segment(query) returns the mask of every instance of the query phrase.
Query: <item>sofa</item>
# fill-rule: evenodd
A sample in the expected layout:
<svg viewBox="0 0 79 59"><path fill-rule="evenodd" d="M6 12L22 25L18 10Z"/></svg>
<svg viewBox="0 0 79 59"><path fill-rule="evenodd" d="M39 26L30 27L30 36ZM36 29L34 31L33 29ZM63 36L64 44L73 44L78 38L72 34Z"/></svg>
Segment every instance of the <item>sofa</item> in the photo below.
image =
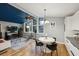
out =
<svg viewBox="0 0 79 59"><path fill-rule="evenodd" d="M1 51L10 47L11 47L11 41L9 40L5 41L7 40L1 39L0 40L0 51Z"/></svg>

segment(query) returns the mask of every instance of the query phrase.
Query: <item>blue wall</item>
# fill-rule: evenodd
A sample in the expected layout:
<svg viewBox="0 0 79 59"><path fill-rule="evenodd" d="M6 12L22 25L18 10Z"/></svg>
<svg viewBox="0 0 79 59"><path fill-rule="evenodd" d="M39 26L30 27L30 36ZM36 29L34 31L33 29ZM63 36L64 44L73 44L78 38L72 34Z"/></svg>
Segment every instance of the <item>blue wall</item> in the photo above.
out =
<svg viewBox="0 0 79 59"><path fill-rule="evenodd" d="M30 14L28 14L12 6L7 3L0 3L0 21L5 21L9 22L20 23L21 24L25 22L27 20L24 18Z"/></svg>

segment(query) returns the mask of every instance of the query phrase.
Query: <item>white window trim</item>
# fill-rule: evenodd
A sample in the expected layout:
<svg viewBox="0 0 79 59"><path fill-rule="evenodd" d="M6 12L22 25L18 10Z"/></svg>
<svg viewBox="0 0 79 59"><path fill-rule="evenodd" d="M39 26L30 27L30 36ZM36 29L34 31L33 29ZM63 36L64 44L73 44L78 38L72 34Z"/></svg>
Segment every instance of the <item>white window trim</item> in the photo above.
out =
<svg viewBox="0 0 79 59"><path fill-rule="evenodd" d="M37 34L44 34L45 30L44 32L45 27L45 23L43 26L44 28L43 29L43 33L40 33L39 30L39 26L42 26L40 25L39 24L39 18L35 18L37 19L37 25L33 25L33 20L32 23L32 30L31 32L29 28L29 32L26 32L25 29L25 25L27 22L24 23L24 31L23 29L24 33L33 33L33 26L37 26Z"/></svg>

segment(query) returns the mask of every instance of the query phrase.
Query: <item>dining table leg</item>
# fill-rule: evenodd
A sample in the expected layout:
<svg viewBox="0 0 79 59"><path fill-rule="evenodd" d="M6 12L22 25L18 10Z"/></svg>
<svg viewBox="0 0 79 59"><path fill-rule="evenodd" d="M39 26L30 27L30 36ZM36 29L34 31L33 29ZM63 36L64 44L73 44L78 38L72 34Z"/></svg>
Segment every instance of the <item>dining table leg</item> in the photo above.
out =
<svg viewBox="0 0 79 59"><path fill-rule="evenodd" d="M46 44L44 44L44 53L46 56Z"/></svg>

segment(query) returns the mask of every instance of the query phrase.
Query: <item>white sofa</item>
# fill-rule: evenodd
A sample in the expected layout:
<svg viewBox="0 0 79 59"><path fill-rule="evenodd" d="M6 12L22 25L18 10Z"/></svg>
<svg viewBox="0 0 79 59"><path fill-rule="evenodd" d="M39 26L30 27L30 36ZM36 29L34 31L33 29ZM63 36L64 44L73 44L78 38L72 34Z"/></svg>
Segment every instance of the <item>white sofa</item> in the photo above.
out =
<svg viewBox="0 0 79 59"><path fill-rule="evenodd" d="M11 41L10 40L6 41L4 40L5 41L1 43L0 44L0 51L1 51L7 48L11 47ZM3 40L3 39L0 39L1 40Z"/></svg>

